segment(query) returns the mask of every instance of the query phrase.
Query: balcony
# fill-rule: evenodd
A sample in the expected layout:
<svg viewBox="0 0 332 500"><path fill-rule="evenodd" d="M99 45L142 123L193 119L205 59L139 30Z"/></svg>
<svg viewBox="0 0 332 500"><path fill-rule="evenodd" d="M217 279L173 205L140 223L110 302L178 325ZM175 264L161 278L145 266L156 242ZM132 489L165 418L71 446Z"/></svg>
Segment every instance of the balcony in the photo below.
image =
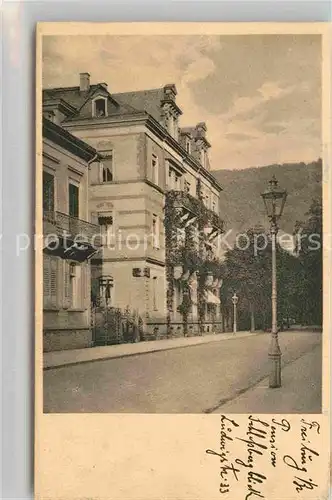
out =
<svg viewBox="0 0 332 500"><path fill-rule="evenodd" d="M183 191L176 191L172 190L167 192L166 196L174 208L180 210L184 213L189 213L190 216L192 215L196 220L200 218L204 218L204 224L219 233L224 232L224 221L220 218L218 214L211 210L207 208L201 200ZM184 221L188 220L190 217L187 218L183 218Z"/></svg>
<svg viewBox="0 0 332 500"><path fill-rule="evenodd" d="M99 225L93 224L88 222L57 211L52 212L44 211L43 216L44 252L62 257L62 258L75 260L82 262L89 258L101 248L102 240Z"/></svg>
<svg viewBox="0 0 332 500"><path fill-rule="evenodd" d="M218 230L218 232L223 233L224 231L224 222L220 217L218 214L211 210L206 208L206 211L209 223L213 229Z"/></svg>
<svg viewBox="0 0 332 500"><path fill-rule="evenodd" d="M188 193L181 191L176 191L170 190L166 195L173 204L173 207L177 209L184 209L190 212L194 215L199 216L200 212L201 205L201 201L194 197Z"/></svg>

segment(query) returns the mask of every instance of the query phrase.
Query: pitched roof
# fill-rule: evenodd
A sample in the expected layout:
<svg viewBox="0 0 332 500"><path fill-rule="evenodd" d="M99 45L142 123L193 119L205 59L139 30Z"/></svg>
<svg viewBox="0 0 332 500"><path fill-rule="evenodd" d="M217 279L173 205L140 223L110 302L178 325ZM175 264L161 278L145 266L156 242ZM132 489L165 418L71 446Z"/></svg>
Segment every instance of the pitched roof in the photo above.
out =
<svg viewBox="0 0 332 500"><path fill-rule="evenodd" d="M163 87L159 89L154 89L138 91L119 93L113 94L114 99L122 104L128 105L134 108L139 111L144 111L149 114L159 122L163 121L162 120L161 111L161 102L164 98L164 92Z"/></svg>
<svg viewBox="0 0 332 500"><path fill-rule="evenodd" d="M132 114L137 112L137 110L127 104L119 102L111 95L103 84L90 85L89 91L81 91L79 86L71 87L55 88L43 89L43 102L61 100L67 103L74 108L74 112L66 118L65 122L80 119L85 116L85 105L96 95L102 95L108 98L112 106L109 114L114 115Z"/></svg>

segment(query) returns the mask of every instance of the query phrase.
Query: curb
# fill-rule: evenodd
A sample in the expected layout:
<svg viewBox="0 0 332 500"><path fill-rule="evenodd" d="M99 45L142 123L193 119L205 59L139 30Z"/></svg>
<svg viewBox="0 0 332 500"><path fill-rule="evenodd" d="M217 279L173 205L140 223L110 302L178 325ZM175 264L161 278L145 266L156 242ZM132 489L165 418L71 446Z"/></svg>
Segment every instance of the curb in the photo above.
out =
<svg viewBox="0 0 332 500"><path fill-rule="evenodd" d="M255 391L261 387L268 386L269 382L269 375L265 375L258 378L254 383L247 386L237 391L236 394L226 398L220 401L213 407L203 410L203 413L208 414L217 413L221 412L224 406L237 400L247 393ZM298 361L302 358L308 354L312 353L318 346L317 344L307 351L300 355L299 355L287 362L282 362L281 367L282 370L291 367L292 364ZM273 388L269 390L274 390ZM269 413L268 411L265 413Z"/></svg>
<svg viewBox="0 0 332 500"><path fill-rule="evenodd" d="M128 357L139 356L153 353L158 352L191 347L195 347L221 341L234 340L241 338L253 337L259 335L264 334L264 332L247 333L243 332L243 335L239 334L234 336L228 336L227 338L223 338L221 333L219 338L217 338L186 345L162 346L157 346L150 350L139 352L132 352L124 353L117 355L111 355L103 356L92 359L86 359L64 363L62 363L46 366L43 367L43 371L52 370L59 368L69 367L81 364L98 362L103 361L108 361L112 359L119 359Z"/></svg>

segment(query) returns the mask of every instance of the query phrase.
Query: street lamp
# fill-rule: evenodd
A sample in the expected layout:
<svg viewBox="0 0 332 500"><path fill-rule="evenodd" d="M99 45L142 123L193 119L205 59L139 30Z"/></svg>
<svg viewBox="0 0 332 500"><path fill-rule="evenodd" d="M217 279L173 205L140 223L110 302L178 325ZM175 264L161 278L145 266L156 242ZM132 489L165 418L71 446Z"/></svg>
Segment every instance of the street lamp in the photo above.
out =
<svg viewBox="0 0 332 500"><path fill-rule="evenodd" d="M233 308L233 334L236 334L237 332L237 309L236 309L238 301L238 298L235 291L234 294L232 298Z"/></svg>
<svg viewBox="0 0 332 500"><path fill-rule="evenodd" d="M272 303L272 320L271 341L269 351L269 355L271 367L269 382L269 388L277 388L281 386L281 352L278 340L277 313L277 290L276 267L276 238L278 230L278 221L282 215L287 196L287 192L278 187L278 182L274 175L269 183L269 188L261 194L270 221L271 227L272 253L272 293L271 297Z"/></svg>

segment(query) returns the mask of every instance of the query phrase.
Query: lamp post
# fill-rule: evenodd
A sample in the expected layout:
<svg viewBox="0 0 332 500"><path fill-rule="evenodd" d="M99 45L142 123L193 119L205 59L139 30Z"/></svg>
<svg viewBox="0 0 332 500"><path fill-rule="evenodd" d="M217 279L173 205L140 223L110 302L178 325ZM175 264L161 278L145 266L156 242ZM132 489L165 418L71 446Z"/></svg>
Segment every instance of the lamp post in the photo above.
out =
<svg viewBox="0 0 332 500"><path fill-rule="evenodd" d="M287 192L278 187L278 182L274 175L269 183L269 188L261 194L270 221L271 227L272 257L272 292L271 296L272 306L272 318L271 341L268 355L270 359L270 366L269 388L277 388L281 386L281 352L278 340L277 311L277 303L276 252L276 238L278 230L278 221L282 215L287 196Z"/></svg>
<svg viewBox="0 0 332 500"><path fill-rule="evenodd" d="M234 294L232 298L233 308L233 334L236 334L237 332L237 309L238 298L236 294L236 292L234 292Z"/></svg>

